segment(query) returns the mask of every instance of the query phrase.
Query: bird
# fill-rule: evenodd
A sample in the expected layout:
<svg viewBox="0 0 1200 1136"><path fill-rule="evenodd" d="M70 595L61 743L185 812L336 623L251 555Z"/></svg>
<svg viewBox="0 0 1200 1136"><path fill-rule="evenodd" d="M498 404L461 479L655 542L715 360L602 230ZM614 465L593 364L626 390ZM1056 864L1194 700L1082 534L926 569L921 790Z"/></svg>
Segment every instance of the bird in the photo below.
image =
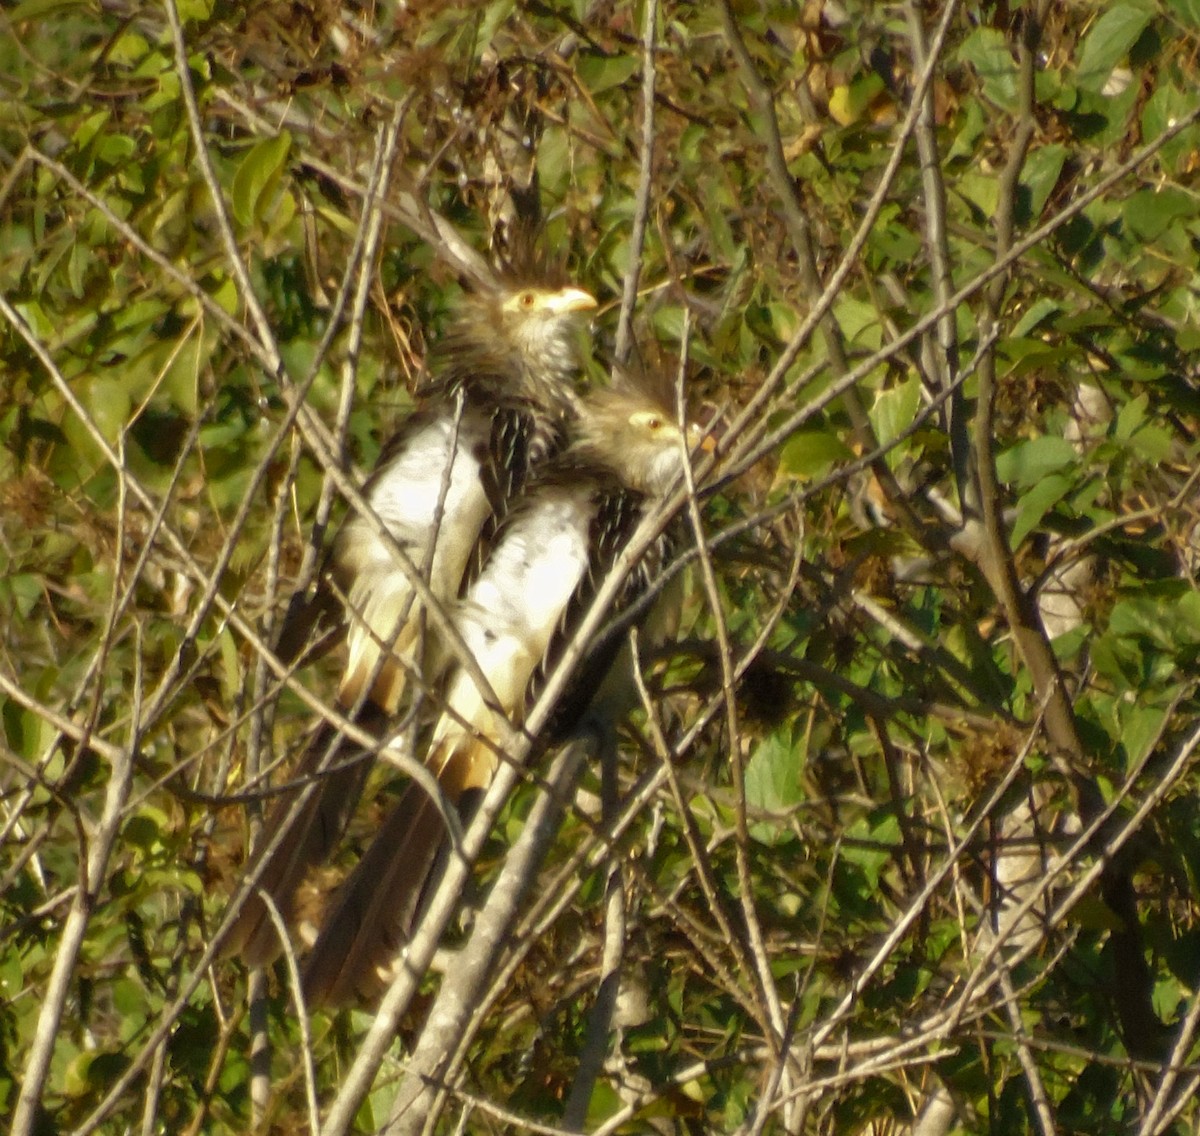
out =
<svg viewBox="0 0 1200 1136"><path fill-rule="evenodd" d="M386 446L361 492L371 512L351 511L339 529L312 600L298 606L294 628L284 627L278 655L290 665L299 655L316 622L341 606L346 620L346 662L336 696L338 710L378 738L404 707L413 671L420 674L429 650L422 607L412 580L413 567L427 580L430 592L440 603L454 602L481 555L479 550L530 472L561 449L578 406L583 325L598 303L588 291L558 279L547 282L545 270L528 256L491 286L463 296L448 332L433 350L430 381L420 390L420 405ZM346 744L338 729L322 722L300 758L293 781L317 780L299 807L291 794L281 797L269 812L246 871L261 871L257 882L288 922L293 914L296 892L309 869L329 856L357 804L370 764L360 748ZM239 955L248 966L269 965L283 947L260 894L250 894L225 940L224 956ZM409 557L407 570L396 555L396 545Z"/></svg>
<svg viewBox="0 0 1200 1136"><path fill-rule="evenodd" d="M600 586L638 526L678 481L688 453L704 440L699 428L679 426L663 384L650 375L617 373L611 386L588 392L575 422L573 442L560 456L537 471L512 506L479 574L452 614L458 631L491 689L482 692L469 669L461 665L447 674L443 711L433 727L425 759L447 804L467 814L491 782L508 725L519 728ZM448 836L440 805L420 784L408 784L334 902L303 970L303 988L310 1007L334 1007L376 999L398 952L411 937ZM546 734L553 740L564 738L596 698L605 698L606 679L625 638L617 633L593 643L558 706ZM668 526L642 555L614 601L612 615L628 610L658 579L678 543L678 529Z"/></svg>

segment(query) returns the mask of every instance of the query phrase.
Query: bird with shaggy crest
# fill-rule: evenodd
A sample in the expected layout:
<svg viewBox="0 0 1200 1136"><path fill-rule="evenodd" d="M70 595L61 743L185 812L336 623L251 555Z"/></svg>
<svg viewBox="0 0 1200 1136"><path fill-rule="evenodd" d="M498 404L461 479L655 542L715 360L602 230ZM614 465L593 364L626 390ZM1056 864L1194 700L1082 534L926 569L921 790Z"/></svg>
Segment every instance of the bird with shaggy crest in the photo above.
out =
<svg viewBox="0 0 1200 1136"><path fill-rule="evenodd" d="M624 376L584 397L568 449L534 473L505 518L480 573L453 613L458 631L490 689L481 690L468 667L451 668L446 678L443 711L432 730L424 763L436 777L444 801L440 803L415 781L407 786L336 899L304 968L304 989L311 1005L339 1005L376 997L392 963L411 936L447 836L442 806L458 807L465 820L494 775L509 728L519 728L603 582L640 522L678 483L690 450L702 440L699 428L678 426L668 394L647 377ZM555 713L546 740L562 739L596 699L606 700L605 680L625 639L612 633L591 643ZM614 603L613 615L629 609L657 581L678 537L669 526L641 556Z"/></svg>
<svg viewBox="0 0 1200 1136"><path fill-rule="evenodd" d="M421 404L387 445L362 491L368 510L351 512L340 528L313 597L295 605L280 637L278 655L287 664L299 657L317 622L344 608L347 659L337 694L337 709L378 738L405 707L414 674L421 675L431 646L413 575L423 576L433 597L445 605L455 601L481 557L480 550L532 470L561 450L578 406L582 326L597 303L587 291L527 270L509 270L495 286L463 296L451 327L432 354L432 378L421 393ZM246 870L258 873L258 885L289 921L297 890L308 870L328 857L356 806L370 765L360 747L347 744L338 728L322 722L300 759L293 778L298 792L283 796L270 811ZM250 894L225 942L225 955L239 954L248 965L265 965L276 957L282 946L261 897Z"/></svg>

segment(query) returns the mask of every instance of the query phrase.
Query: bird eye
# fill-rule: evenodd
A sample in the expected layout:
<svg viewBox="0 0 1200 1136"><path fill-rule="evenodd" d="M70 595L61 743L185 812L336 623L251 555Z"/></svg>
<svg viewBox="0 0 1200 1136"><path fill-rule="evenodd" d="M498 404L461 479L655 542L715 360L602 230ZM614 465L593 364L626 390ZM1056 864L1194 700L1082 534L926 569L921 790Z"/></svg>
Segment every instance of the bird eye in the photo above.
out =
<svg viewBox="0 0 1200 1136"><path fill-rule="evenodd" d="M647 428L652 431L658 431L662 426L662 420L657 417L653 416L646 420Z"/></svg>
<svg viewBox="0 0 1200 1136"><path fill-rule="evenodd" d="M536 299L535 293L531 291L525 291L519 295L519 305L526 310L530 309L535 305Z"/></svg>

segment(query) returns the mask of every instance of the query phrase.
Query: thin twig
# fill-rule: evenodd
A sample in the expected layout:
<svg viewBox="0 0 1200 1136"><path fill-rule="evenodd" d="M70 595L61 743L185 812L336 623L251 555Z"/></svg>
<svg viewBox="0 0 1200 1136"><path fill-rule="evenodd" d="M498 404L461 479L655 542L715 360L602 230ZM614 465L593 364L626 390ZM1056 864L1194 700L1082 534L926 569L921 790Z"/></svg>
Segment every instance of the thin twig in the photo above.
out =
<svg viewBox="0 0 1200 1136"><path fill-rule="evenodd" d="M176 0L163 0L173 43L175 68L194 146L193 155L208 191L219 234L224 245L228 264L237 282L240 296L257 331L258 341L270 360L269 370L273 375L283 370L282 359L269 321L254 291L247 266L237 241L221 187L204 139L204 131L190 68L189 56Z"/></svg>
<svg viewBox="0 0 1200 1136"><path fill-rule="evenodd" d="M127 745L113 765L108 779L103 812L83 857L83 886L77 890L64 924L53 966L42 997L42 1002L13 1115L11 1133L15 1136L33 1136L38 1124L39 1108L72 982L89 921L107 875L107 868L123 818L134 769L133 755L137 750L139 742L136 724L131 730ZM135 691L135 703L140 703L140 692Z"/></svg>
<svg viewBox="0 0 1200 1136"><path fill-rule="evenodd" d="M642 87L642 127L639 179L629 240L628 255L613 356L618 364L626 364L633 347L632 322L638 290L647 221L653 184L655 145L655 121L654 116L656 81L655 55L658 11L658 0L646 0L643 16Z"/></svg>
<svg viewBox="0 0 1200 1136"><path fill-rule="evenodd" d="M796 182L788 169L774 95L760 73L742 35L730 0L720 0L720 11L724 35L737 61L740 75L763 121L768 175L783 216L796 257L803 297L808 303L820 303L822 288L810 223ZM848 386L840 394L860 448L871 452L879 449L878 438L856 387ZM833 372L842 375L849 367L844 337L832 310L826 310L819 323L824 353ZM890 466L880 457L872 465L876 480L914 534L923 536L923 529L912 514L910 503L898 484ZM920 75L932 74L931 67L918 67ZM926 99L930 87L925 83Z"/></svg>
<svg viewBox="0 0 1200 1136"><path fill-rule="evenodd" d="M969 475L969 443L967 410L961 387L955 384L959 363L958 333L954 310L947 302L954 288L946 220L946 189L936 134L933 90L927 87L921 100L915 135L919 155L925 205L925 246L930 263L934 299L943 312L936 326L937 352L931 352L930 372L937 377L938 390L953 390L946 408L946 430L960 503L970 501L973 492ZM923 72L929 63L926 51L922 14L911 0L904 5L915 69Z"/></svg>

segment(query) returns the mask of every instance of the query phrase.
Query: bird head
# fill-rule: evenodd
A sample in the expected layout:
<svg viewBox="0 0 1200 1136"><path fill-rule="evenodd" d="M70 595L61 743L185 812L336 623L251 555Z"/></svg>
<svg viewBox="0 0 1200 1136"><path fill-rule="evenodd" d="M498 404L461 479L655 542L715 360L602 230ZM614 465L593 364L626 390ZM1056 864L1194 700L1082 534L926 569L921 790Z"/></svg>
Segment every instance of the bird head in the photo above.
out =
<svg viewBox="0 0 1200 1136"><path fill-rule="evenodd" d="M699 448L711 449L711 443L700 426L694 423L681 427L673 408L668 386L647 376L617 372L611 386L591 392L585 401L579 424L580 444L597 456L632 488L653 496L665 495L676 482L689 455Z"/></svg>
<svg viewBox="0 0 1200 1136"><path fill-rule="evenodd" d="M596 307L596 300L584 290L572 285L533 283L507 276L493 287L466 294L460 300L454 322L437 346L433 369L435 378L425 393L449 389L461 382L480 388L503 391L504 396L533 401L549 407L574 406L574 388L581 366L583 320Z"/></svg>
<svg viewBox="0 0 1200 1136"><path fill-rule="evenodd" d="M579 333L586 314L595 310L597 302L591 294L575 286L548 287L532 285L516 285L504 289L495 298L496 329L504 341L524 363L549 372L570 373L579 366Z"/></svg>

